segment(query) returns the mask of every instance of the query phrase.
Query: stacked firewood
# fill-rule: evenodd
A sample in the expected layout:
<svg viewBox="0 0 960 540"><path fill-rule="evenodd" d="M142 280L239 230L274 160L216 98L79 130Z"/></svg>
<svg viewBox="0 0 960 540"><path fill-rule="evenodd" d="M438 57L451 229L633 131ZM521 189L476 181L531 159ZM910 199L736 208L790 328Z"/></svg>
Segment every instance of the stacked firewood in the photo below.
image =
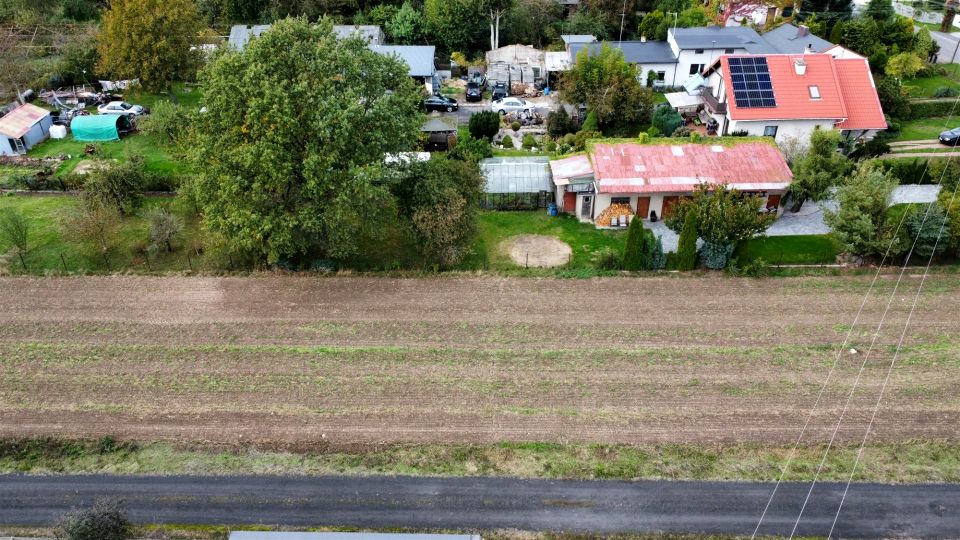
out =
<svg viewBox="0 0 960 540"><path fill-rule="evenodd" d="M629 204L616 203L611 205L601 212L595 221L596 225L605 227L610 226L614 218L618 218L618 226L625 226L627 217L633 215L633 210Z"/></svg>

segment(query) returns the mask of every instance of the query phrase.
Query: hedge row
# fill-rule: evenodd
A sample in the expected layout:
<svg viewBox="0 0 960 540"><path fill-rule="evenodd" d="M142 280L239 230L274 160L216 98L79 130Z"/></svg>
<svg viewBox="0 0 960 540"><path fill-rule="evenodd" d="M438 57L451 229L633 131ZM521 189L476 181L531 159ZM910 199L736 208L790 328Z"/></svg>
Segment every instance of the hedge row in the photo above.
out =
<svg viewBox="0 0 960 540"><path fill-rule="evenodd" d="M951 159L947 157L932 157L930 158L904 158L877 160L880 165L889 172L902 184L936 184L940 182L942 177L944 186L952 186L960 177L960 161Z"/></svg>
<svg viewBox="0 0 960 540"><path fill-rule="evenodd" d="M941 117L950 116L951 113L960 112L960 110L954 111L954 105L957 99L929 99L927 100L913 100L909 102L909 111L905 119L909 120L936 117Z"/></svg>

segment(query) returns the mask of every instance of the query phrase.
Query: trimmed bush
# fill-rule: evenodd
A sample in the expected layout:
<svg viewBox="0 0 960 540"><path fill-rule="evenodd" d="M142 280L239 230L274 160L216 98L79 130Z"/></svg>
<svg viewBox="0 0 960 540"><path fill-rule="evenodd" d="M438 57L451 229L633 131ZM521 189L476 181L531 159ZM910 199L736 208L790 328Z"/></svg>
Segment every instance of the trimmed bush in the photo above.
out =
<svg viewBox="0 0 960 540"><path fill-rule="evenodd" d="M705 242L700 252L700 259L705 267L718 270L726 267L734 250L735 246L733 243L721 244L710 242Z"/></svg>
<svg viewBox="0 0 960 540"><path fill-rule="evenodd" d="M669 107L662 107L655 110L652 119L652 125L658 129L662 134L672 134L683 125L682 117L673 109Z"/></svg>
<svg viewBox="0 0 960 540"><path fill-rule="evenodd" d="M528 133L523 135L521 144L522 148L527 149L531 149L538 146L538 144L535 137L531 134Z"/></svg>
<svg viewBox="0 0 960 540"><path fill-rule="evenodd" d="M559 137L567 134L577 132L577 127L575 121L570 117L565 108L561 106L557 111L548 114L546 125L548 134L552 137Z"/></svg>
<svg viewBox="0 0 960 540"><path fill-rule="evenodd" d="M501 119L499 114L493 111L483 111L473 114L470 118L468 128L471 136L475 139L485 139L491 142L493 138L498 133L500 126Z"/></svg>
<svg viewBox="0 0 960 540"><path fill-rule="evenodd" d="M520 122L515 120L511 124L511 128L514 132L518 132L521 127L521 123Z"/></svg>
<svg viewBox="0 0 960 540"><path fill-rule="evenodd" d="M581 127L581 131L599 131L599 125L597 117L595 113L591 111L587 115Z"/></svg>
<svg viewBox="0 0 960 540"><path fill-rule="evenodd" d="M512 139L510 135L504 135L504 136L501 141L502 146L505 148L514 148L513 140Z"/></svg>
<svg viewBox="0 0 960 540"><path fill-rule="evenodd" d="M643 132L641 132L638 136L638 143L640 144L644 144L648 143L651 137L649 133Z"/></svg>
<svg viewBox="0 0 960 540"><path fill-rule="evenodd" d="M642 225L642 220L636 217L630 223L627 233L623 259L623 269L630 271L636 271L642 269L643 265L644 245L647 234L647 232Z"/></svg>
<svg viewBox="0 0 960 540"><path fill-rule="evenodd" d="M901 119L920 119L934 117L943 117L950 116L954 109L955 99L942 99L940 100L914 100L909 102L909 111L905 114L901 115Z"/></svg>
<svg viewBox="0 0 960 540"><path fill-rule="evenodd" d="M687 213L680 235L678 242L678 248L676 262L676 266L677 270L686 271L692 270L696 268L697 254L696 244L697 240L697 217L695 212L692 211Z"/></svg>
<svg viewBox="0 0 960 540"><path fill-rule="evenodd" d="M952 87L938 87L933 93L933 98L940 98L957 97L958 93L957 89Z"/></svg>
<svg viewBox="0 0 960 540"><path fill-rule="evenodd" d="M680 126L674 130L671 136L677 138L682 138L689 137L693 132L689 127L685 126Z"/></svg>

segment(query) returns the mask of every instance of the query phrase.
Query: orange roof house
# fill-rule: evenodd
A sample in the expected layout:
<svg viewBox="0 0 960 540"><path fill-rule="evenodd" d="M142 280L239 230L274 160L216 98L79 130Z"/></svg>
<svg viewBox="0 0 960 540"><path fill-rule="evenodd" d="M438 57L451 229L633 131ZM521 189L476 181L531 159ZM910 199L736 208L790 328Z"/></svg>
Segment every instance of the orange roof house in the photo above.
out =
<svg viewBox="0 0 960 540"><path fill-rule="evenodd" d="M870 137L887 127L867 59L858 58L836 58L829 54L773 54L748 56L726 55L719 58L705 73L714 99L706 101L707 112L719 123L722 134L745 130L750 135L773 136L780 142L788 136L807 141L813 129L839 129L854 137Z"/></svg>

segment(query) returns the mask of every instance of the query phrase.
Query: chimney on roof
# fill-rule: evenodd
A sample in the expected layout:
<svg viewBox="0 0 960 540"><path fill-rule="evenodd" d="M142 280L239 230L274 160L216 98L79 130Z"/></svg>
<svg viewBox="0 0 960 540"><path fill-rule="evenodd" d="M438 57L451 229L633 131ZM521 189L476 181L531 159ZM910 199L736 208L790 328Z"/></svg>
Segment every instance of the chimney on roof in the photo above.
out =
<svg viewBox="0 0 960 540"><path fill-rule="evenodd" d="M807 44L807 45L804 50L804 53L802 54L813 54L814 52L814 50L812 48L812 44Z"/></svg>
<svg viewBox="0 0 960 540"><path fill-rule="evenodd" d="M806 69L806 65L805 61L801 58L794 59L794 66L796 75L801 76L805 75Z"/></svg>
<svg viewBox="0 0 960 540"><path fill-rule="evenodd" d="M808 35L809 35L809 27L808 27L804 25L799 25L797 29L796 37L804 37Z"/></svg>

